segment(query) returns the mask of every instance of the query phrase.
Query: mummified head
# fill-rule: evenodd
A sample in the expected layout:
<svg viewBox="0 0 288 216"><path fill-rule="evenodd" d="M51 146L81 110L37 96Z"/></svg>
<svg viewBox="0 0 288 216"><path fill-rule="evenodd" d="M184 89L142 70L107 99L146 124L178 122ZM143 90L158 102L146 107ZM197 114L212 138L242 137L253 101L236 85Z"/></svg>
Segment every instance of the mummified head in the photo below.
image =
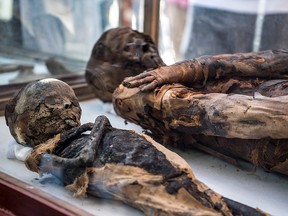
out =
<svg viewBox="0 0 288 216"><path fill-rule="evenodd" d="M139 32L128 27L119 27L117 28L113 28L103 33L94 46L92 50L91 55L86 67L85 74L86 80L89 86L91 87L98 98L105 102L111 102L113 92L124 79L125 77L134 76L148 69L149 69L165 65L158 52L157 47L150 36Z"/></svg>
<svg viewBox="0 0 288 216"><path fill-rule="evenodd" d="M81 109L77 98L72 88L66 83L56 79L50 78L32 82L20 90L18 94L7 103L5 111L6 124L9 126L10 132L17 142L23 145L32 147L41 143L51 138L55 135L64 131L80 125Z"/></svg>

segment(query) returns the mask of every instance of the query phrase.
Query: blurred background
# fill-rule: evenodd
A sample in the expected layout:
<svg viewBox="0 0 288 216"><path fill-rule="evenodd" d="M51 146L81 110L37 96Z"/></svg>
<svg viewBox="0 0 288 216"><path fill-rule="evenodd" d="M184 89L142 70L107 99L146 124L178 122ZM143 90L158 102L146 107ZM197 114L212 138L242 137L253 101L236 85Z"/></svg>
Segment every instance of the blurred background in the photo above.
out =
<svg viewBox="0 0 288 216"><path fill-rule="evenodd" d="M161 55L166 64L171 64L184 59L190 59L200 56L227 53L247 52L270 49L287 48L286 36L288 32L288 4L283 0L231 0L227 1L221 0L158 0L58 0L0 0L0 77L0 84L23 82L52 75L48 72L45 62L51 58L62 64L73 72L79 73L83 72L93 46L102 33L108 29L120 26L128 26L134 29L151 35L158 47ZM12 64L13 68L6 68Z"/></svg>

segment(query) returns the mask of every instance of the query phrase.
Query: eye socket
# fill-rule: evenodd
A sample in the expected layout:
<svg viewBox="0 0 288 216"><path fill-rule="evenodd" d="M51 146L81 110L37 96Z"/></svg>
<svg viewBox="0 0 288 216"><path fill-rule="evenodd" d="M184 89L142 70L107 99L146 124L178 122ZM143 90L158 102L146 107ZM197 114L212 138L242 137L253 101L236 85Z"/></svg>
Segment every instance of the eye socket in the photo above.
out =
<svg viewBox="0 0 288 216"><path fill-rule="evenodd" d="M54 97L50 96L49 96L45 98L45 104L48 105L52 106L56 104L57 103Z"/></svg>
<svg viewBox="0 0 288 216"><path fill-rule="evenodd" d="M67 99L57 97L55 96L49 96L45 98L45 104L48 108L59 109L68 109L72 107L72 103L71 102L66 100Z"/></svg>
<svg viewBox="0 0 288 216"><path fill-rule="evenodd" d="M126 52L128 52L130 48L130 45L126 45L123 50Z"/></svg>
<svg viewBox="0 0 288 216"><path fill-rule="evenodd" d="M147 52L149 49L149 44L144 44L142 47L143 52Z"/></svg>
<svg viewBox="0 0 288 216"><path fill-rule="evenodd" d="M71 102L71 106L79 107L80 106L78 101L76 100L72 100Z"/></svg>

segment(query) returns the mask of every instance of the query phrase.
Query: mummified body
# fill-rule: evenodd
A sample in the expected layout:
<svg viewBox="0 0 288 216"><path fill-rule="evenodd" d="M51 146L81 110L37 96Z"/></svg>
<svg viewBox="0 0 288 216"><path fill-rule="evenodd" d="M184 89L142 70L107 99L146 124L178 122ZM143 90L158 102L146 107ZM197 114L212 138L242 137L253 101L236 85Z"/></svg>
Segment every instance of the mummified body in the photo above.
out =
<svg viewBox="0 0 288 216"><path fill-rule="evenodd" d="M30 83L24 88L7 104L5 115L11 133L17 142L26 146L35 147L24 162L30 170L40 173L51 173L63 181L64 185L78 196L88 194L102 198L107 198L120 200L143 211L147 215L265 215L261 211L249 207L220 196L195 178L189 165L180 157L154 141L148 136L131 131L116 129L111 126L108 119L104 116L98 117L94 123L80 124L81 109L73 90L64 82L54 79L46 79ZM31 131L36 131L34 137Z"/></svg>
<svg viewBox="0 0 288 216"><path fill-rule="evenodd" d="M116 129L111 126L108 120L105 116L99 116L96 120L94 124L90 123L71 129L36 147L29 157L25 161L28 168L39 173L50 173L62 179L67 188L74 192L76 196L88 194L99 197L114 199L120 200L142 211L147 215L265 215L260 211L222 197L195 178L189 165L180 157L154 141L148 136L131 131ZM91 131L90 135L84 134L87 131Z"/></svg>
<svg viewBox="0 0 288 216"><path fill-rule="evenodd" d="M165 144L171 142L179 146L191 145L234 163L240 158L249 161L255 165L259 165L270 171L278 172L288 175L288 135L286 131L288 126L288 110L287 106L288 98L288 83L286 79L288 74L288 50L272 50L253 53L209 56L205 56L148 71L136 76L125 79L123 84L128 87L120 86L114 94L114 108L118 114L128 120L138 124L152 132L152 136ZM165 85L170 83L181 83L187 86L177 84Z"/></svg>

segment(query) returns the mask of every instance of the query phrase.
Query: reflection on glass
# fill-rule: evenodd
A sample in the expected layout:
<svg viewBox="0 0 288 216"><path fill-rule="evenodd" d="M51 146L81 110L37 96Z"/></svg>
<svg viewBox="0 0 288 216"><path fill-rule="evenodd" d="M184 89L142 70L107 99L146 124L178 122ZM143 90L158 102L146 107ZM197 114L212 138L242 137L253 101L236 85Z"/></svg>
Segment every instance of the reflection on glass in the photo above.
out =
<svg viewBox="0 0 288 216"><path fill-rule="evenodd" d="M204 55L208 55L228 53L247 52L271 49L287 48L288 42L286 38L288 33L288 3L284 0L277 0L273 1L263 0L232 0L228 1L220 0L208 0L204 1L198 0L161 0L162 8L160 16L160 46L161 54L165 56L164 60L169 61L168 64L183 59L190 59Z"/></svg>
<svg viewBox="0 0 288 216"><path fill-rule="evenodd" d="M141 31L143 27L143 0L132 0L128 1L114 0L7 0L0 0L0 62L1 84L37 79L47 77L47 75L52 76L62 75L71 73L82 72L88 59L93 46L96 41L105 30L122 25L128 25L136 29ZM10 67L10 70L5 73L6 67ZM29 66L29 70L25 67L21 67L21 65Z"/></svg>

